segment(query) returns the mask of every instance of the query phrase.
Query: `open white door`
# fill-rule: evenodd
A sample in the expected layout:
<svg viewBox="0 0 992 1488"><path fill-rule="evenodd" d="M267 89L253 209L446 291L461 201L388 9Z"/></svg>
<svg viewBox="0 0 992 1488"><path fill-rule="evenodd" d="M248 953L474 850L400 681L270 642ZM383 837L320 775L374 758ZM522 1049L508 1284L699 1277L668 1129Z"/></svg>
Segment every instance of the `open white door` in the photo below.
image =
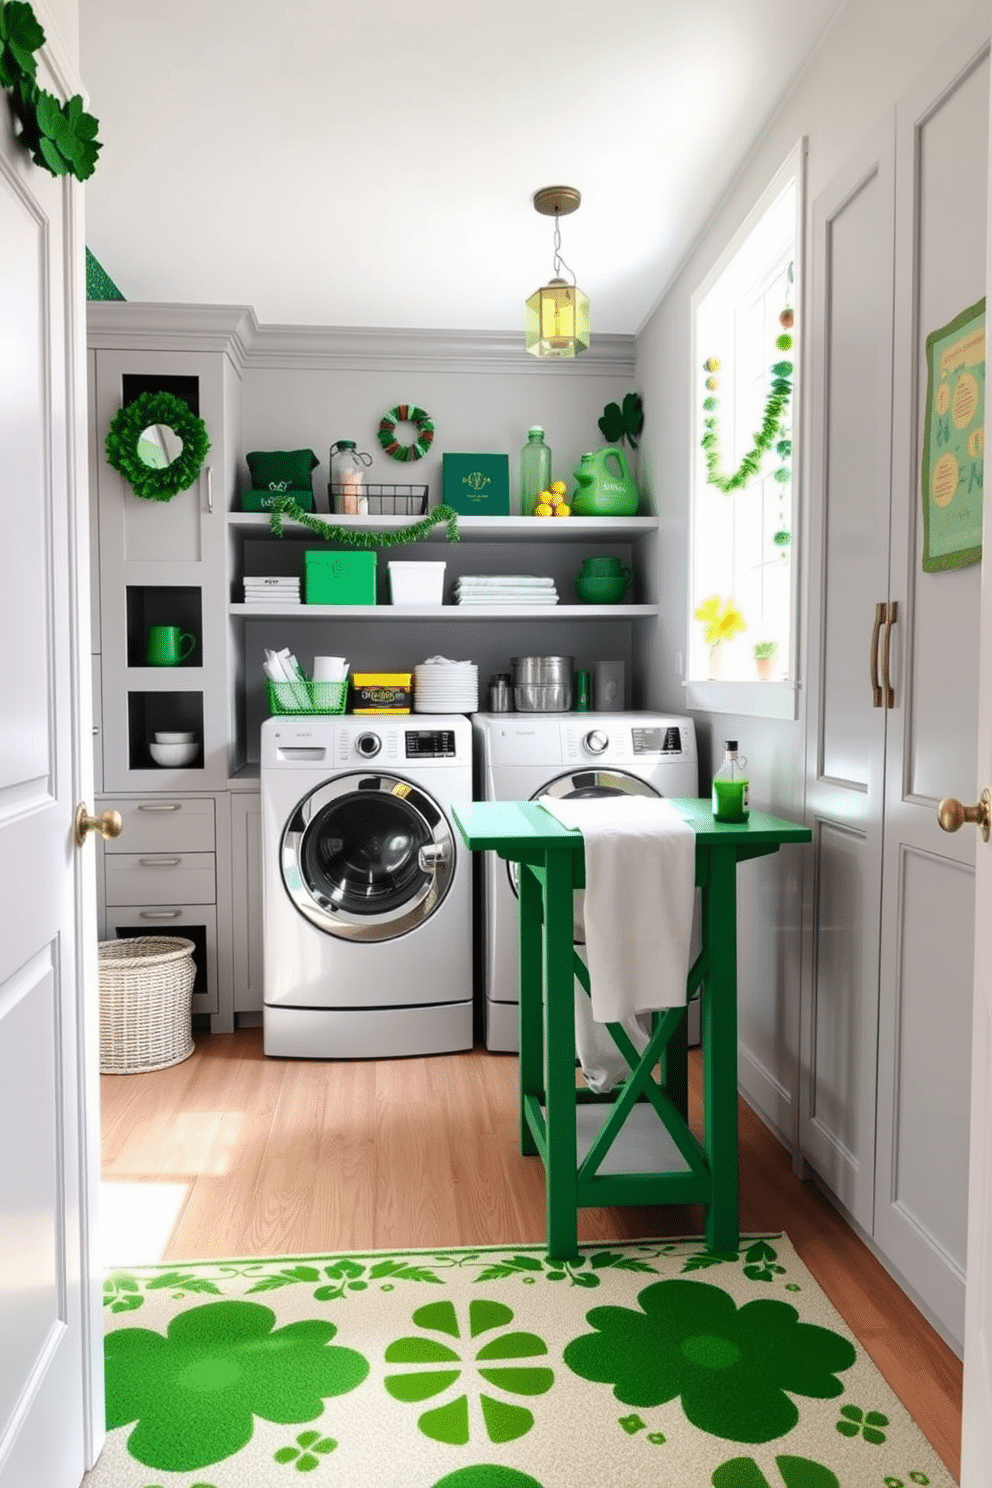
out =
<svg viewBox="0 0 992 1488"><path fill-rule="evenodd" d="M0 520L4 537L0 574L0 1075L0 1488L76 1488L96 1448L101 1416L99 1330L87 1236L91 1221L88 1196L98 1124L95 1038L96 972L92 845L77 851L73 837L74 807L91 785L85 470L85 332L81 189L38 168L14 138L8 108L0 105ZM43 52L38 81L66 97L65 78Z"/></svg>
<svg viewBox="0 0 992 1488"><path fill-rule="evenodd" d="M971 1111L963 1424L961 1488L987 1488L992 1479L992 959L989 952L988 927L992 919L992 843L980 837L977 845L975 889L976 924L972 1056ZM979 646L978 783L978 798L992 786L992 491L986 489L984 503L982 580ZM988 302L992 305L992 155L990 151L988 260L986 277ZM992 441L992 414L986 390L985 417L986 470Z"/></svg>

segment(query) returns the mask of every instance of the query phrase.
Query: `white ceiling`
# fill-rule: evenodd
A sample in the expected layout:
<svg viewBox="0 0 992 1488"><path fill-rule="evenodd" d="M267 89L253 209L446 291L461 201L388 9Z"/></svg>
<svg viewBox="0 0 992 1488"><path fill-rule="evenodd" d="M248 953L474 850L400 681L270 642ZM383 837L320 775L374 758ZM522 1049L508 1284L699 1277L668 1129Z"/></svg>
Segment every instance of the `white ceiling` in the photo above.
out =
<svg viewBox="0 0 992 1488"><path fill-rule="evenodd" d="M583 192L579 212L562 220L562 254L592 302L592 333L632 334L640 328L756 136L842 6L835 0L499 0L482 10L460 0L426 0L407 6L375 0L80 0L80 66L105 146L87 188L87 243L128 299L252 305L262 323L500 331L523 328L523 299L551 274L554 223L531 206L535 189L564 182Z"/></svg>

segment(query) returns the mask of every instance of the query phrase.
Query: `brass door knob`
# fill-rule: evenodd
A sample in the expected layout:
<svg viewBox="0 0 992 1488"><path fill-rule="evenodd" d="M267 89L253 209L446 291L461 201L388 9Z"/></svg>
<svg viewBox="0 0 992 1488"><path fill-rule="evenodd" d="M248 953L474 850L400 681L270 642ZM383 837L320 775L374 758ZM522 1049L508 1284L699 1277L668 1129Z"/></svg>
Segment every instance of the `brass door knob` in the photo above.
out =
<svg viewBox="0 0 992 1488"><path fill-rule="evenodd" d="M85 803L81 803L77 806L74 821L74 839L77 846L81 848L89 832L96 831L106 840L117 838L121 835L123 824L120 812L114 809L109 809L96 817L89 815Z"/></svg>
<svg viewBox="0 0 992 1488"><path fill-rule="evenodd" d="M937 816L940 827L947 832L956 832L965 823L979 824L984 842L989 842L992 820L992 794L987 786L982 792L978 803L972 806L965 806L958 799L951 797L942 799L938 805Z"/></svg>

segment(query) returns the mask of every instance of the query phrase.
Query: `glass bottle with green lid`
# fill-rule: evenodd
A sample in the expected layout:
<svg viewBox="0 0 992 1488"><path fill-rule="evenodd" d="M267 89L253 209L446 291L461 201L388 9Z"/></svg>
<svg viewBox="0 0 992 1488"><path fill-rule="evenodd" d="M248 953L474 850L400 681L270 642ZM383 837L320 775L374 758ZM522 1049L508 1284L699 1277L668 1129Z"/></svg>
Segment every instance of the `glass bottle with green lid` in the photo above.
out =
<svg viewBox="0 0 992 1488"><path fill-rule="evenodd" d="M747 759L738 753L738 740L724 740L724 761L712 780L712 812L715 820L723 822L745 822L749 815L749 779L746 771Z"/></svg>
<svg viewBox="0 0 992 1488"><path fill-rule="evenodd" d="M552 458L550 449L544 441L544 428L533 425L528 431L527 442L520 453L520 515L532 515L539 495L550 487L552 475Z"/></svg>

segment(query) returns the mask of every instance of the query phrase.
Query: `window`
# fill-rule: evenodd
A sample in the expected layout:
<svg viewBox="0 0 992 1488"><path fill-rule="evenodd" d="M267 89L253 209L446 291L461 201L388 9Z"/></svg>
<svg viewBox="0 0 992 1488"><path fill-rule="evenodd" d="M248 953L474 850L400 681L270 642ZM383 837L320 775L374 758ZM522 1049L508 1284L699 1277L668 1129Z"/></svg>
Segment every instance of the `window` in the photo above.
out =
<svg viewBox="0 0 992 1488"><path fill-rule="evenodd" d="M687 688L690 705L707 709L795 717L796 572L794 480L798 350L803 146L799 145L774 179L732 243L693 297L693 455L690 535L691 555Z"/></svg>

